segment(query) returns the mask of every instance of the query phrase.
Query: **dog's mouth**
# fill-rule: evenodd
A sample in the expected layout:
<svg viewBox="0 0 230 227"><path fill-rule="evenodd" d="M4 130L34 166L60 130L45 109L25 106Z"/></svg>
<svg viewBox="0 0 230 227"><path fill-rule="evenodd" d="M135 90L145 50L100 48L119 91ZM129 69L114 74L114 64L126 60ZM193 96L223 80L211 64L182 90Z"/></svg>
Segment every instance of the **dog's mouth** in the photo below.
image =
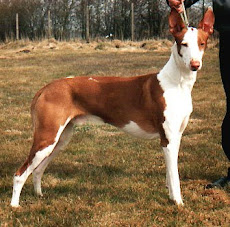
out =
<svg viewBox="0 0 230 227"><path fill-rule="evenodd" d="M191 67L191 71L194 71L195 72L199 70L199 68L197 68Z"/></svg>

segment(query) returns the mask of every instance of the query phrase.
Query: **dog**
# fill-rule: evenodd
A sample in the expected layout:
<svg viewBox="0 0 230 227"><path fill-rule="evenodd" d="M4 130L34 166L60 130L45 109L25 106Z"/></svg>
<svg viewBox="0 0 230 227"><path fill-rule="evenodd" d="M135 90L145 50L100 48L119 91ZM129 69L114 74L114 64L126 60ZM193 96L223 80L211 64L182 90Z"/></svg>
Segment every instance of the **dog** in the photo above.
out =
<svg viewBox="0 0 230 227"><path fill-rule="evenodd" d="M175 37L175 42L172 48L170 59L159 73L132 77L84 77L64 78L52 82L37 92L32 102L31 109L34 130L33 135L33 144L28 157L24 164L15 172L13 183L13 193L11 203L11 207L18 207L20 194L23 186L29 175L33 172L33 183L36 194L42 195L41 184L41 178L48 164L68 143L72 134L72 129L74 125L81 125L89 121L108 123L134 136L146 139L160 138L160 142L163 149L166 165L166 181L169 191L169 197L178 205L183 205L181 194L178 170L178 153L182 134L187 125L192 109L192 102L191 91L196 80L197 72L202 66L202 58L207 45L208 37L213 33L214 17L213 11L210 7L199 24L198 28L186 27L178 13L174 10L170 11L169 20L170 33Z"/></svg>

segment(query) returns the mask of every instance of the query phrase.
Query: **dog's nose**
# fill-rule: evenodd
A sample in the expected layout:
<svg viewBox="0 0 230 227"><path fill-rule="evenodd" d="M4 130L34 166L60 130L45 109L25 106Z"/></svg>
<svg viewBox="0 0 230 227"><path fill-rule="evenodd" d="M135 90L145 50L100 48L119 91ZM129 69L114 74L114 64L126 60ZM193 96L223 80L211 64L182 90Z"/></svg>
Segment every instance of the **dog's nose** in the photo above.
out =
<svg viewBox="0 0 230 227"><path fill-rule="evenodd" d="M200 66L200 62L196 60L191 60L190 62L190 66L192 71L197 71L198 70Z"/></svg>

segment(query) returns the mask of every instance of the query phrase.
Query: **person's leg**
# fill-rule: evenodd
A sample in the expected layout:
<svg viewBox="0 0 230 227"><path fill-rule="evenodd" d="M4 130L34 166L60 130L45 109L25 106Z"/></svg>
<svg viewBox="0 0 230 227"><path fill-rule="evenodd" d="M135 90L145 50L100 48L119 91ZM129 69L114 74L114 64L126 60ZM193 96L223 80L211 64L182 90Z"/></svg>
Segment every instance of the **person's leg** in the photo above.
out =
<svg viewBox="0 0 230 227"><path fill-rule="evenodd" d="M226 32L224 33L220 33L220 50L219 54L220 64L220 68L221 76L226 96L226 114L223 121L222 126L222 147L228 159L230 160L230 136L229 138L230 132L230 41L229 43L230 37L230 32ZM228 170L227 177L223 177L214 182L214 183L207 185L207 188L209 188L221 186L221 187L227 184L230 180L230 167Z"/></svg>
<svg viewBox="0 0 230 227"><path fill-rule="evenodd" d="M221 76L226 96L226 114L222 124L222 146L225 153L228 159L230 160L230 141L229 137L230 133L230 41L229 43L230 37L230 32L220 33L220 51L219 55L220 61L220 66Z"/></svg>

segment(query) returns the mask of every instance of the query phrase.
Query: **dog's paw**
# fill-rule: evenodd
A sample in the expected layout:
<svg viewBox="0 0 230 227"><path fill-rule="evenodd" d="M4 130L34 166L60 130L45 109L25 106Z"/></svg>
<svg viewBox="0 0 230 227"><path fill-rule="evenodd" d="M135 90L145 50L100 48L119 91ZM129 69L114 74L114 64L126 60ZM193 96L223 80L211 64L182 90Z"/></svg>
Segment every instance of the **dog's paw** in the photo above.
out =
<svg viewBox="0 0 230 227"><path fill-rule="evenodd" d="M181 199L179 200L174 200L175 204L179 207L183 207L184 205L183 201Z"/></svg>
<svg viewBox="0 0 230 227"><path fill-rule="evenodd" d="M10 205L13 209L17 209L21 207L18 203L13 204L15 203L11 203Z"/></svg>
<svg viewBox="0 0 230 227"><path fill-rule="evenodd" d="M170 198L174 203L176 205L179 207L183 207L184 205L184 204L181 198Z"/></svg>

